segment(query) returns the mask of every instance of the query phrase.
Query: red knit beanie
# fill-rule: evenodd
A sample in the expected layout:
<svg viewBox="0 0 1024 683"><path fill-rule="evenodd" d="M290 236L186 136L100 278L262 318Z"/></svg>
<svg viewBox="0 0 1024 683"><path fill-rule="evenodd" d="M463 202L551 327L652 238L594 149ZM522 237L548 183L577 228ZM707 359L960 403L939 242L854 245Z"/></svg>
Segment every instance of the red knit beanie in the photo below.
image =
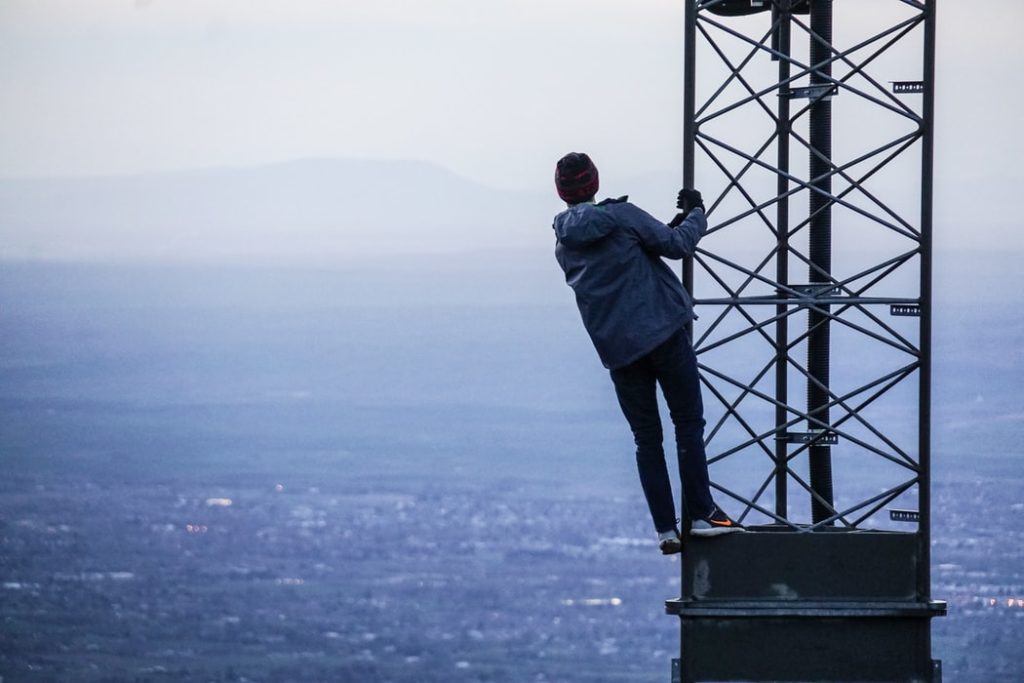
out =
<svg viewBox="0 0 1024 683"><path fill-rule="evenodd" d="M599 188L599 179L598 170L586 153L569 153L557 162L555 173L555 183L558 194L568 205L577 204L595 196Z"/></svg>

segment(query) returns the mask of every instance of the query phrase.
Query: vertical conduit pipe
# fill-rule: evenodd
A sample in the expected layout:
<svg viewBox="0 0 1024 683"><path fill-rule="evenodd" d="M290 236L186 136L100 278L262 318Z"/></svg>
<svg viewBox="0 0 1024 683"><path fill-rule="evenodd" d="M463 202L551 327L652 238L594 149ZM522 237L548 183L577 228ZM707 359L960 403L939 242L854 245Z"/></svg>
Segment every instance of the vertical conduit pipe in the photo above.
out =
<svg viewBox="0 0 1024 683"><path fill-rule="evenodd" d="M776 225L777 236L776 281L780 287L788 285L789 183L790 99L779 94L777 116L777 186ZM787 303L783 301L776 306L775 343L775 397L777 402L775 410L775 427L778 436L785 434L788 417L788 330ZM778 83L788 83L791 72L790 56L791 44L790 0L781 0L779 7L773 8L776 24L773 40L776 51L785 56L778 58ZM778 437L775 441L775 513L781 518L788 519L788 448L786 440ZM777 295L781 298L786 295L780 290Z"/></svg>
<svg viewBox="0 0 1024 683"><path fill-rule="evenodd" d="M810 152L809 173L812 186L809 196L809 281L812 285L821 283L826 291L830 288L832 235L831 230L831 101L829 95L819 95L813 100L809 112ZM826 314L829 306L821 306L819 311L809 310L808 327L807 367L809 375L807 386L808 427L811 432L828 430L830 423L829 409L830 325ZM832 0L813 0L810 4L810 26L813 33L810 43L811 86L821 85L827 88L831 80ZM819 441L809 446L810 485L816 496L812 497L812 519L816 523L832 516L833 496L831 446Z"/></svg>

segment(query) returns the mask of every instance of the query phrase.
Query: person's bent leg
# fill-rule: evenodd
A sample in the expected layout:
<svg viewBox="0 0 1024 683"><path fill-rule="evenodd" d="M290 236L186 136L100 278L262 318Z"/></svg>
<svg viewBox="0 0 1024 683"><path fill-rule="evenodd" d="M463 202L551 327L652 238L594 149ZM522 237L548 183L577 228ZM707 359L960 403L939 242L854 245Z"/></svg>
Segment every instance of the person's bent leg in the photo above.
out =
<svg viewBox="0 0 1024 683"><path fill-rule="evenodd" d="M660 533L676 529L676 518L674 500L666 465L662 442L663 436L656 395L656 378L648 363L643 360L610 372L621 409L633 433L636 446L636 458L639 476L656 531Z"/></svg>
<svg viewBox="0 0 1024 683"><path fill-rule="evenodd" d="M704 427L703 406L696 357L686 332L682 330L650 354L656 374L669 408L675 431L680 477L682 481L684 510L691 520L705 517L713 511L715 506L711 492L704 443Z"/></svg>

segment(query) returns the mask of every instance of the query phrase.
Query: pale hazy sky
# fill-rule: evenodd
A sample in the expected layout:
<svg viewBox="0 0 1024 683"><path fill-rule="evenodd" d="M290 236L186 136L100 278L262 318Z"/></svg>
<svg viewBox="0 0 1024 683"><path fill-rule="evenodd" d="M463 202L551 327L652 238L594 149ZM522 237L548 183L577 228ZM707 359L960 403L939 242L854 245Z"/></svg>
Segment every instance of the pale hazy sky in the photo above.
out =
<svg viewBox="0 0 1024 683"><path fill-rule="evenodd" d="M636 170L678 166L681 64L680 4L673 0L638 3L573 0L474 1L470 0L298 0L272 2L247 0L0 0L0 88L4 94L0 163L4 175L102 173L224 164L247 164L314 156L410 158L434 161L467 176L499 186L533 186L539 173L547 182L553 159L570 148L589 147Z"/></svg>
<svg viewBox="0 0 1024 683"><path fill-rule="evenodd" d="M0 0L0 176L106 174L215 165L247 165L316 156L416 159L435 162L474 180L499 187L548 188L554 159L567 150L588 149L612 178L680 168L683 0L362 0ZM1017 222L1010 205L995 207L1007 187L1021 187L1024 145L1019 127L1024 107L1020 72L1024 59L1019 33L1024 27L1024 4L1014 0L942 0L939 5L937 156L938 210L963 183L997 189L984 201L991 211ZM860 3L870 12L880 0L836 0Z"/></svg>

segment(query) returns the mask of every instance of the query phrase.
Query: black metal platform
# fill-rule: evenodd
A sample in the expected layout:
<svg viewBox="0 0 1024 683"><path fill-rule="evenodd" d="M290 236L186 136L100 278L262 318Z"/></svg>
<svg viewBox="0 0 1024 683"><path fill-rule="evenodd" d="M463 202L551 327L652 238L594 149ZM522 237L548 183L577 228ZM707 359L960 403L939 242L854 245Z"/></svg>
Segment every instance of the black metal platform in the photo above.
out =
<svg viewBox="0 0 1024 683"><path fill-rule="evenodd" d="M682 598L666 601L666 611L681 618L681 659L678 667L679 681L940 681L936 663L931 660L930 619L945 614L946 604L919 596L916 586L919 534L881 531L839 531L804 533L783 527L759 527L748 532L710 539L688 538L683 565Z"/></svg>

